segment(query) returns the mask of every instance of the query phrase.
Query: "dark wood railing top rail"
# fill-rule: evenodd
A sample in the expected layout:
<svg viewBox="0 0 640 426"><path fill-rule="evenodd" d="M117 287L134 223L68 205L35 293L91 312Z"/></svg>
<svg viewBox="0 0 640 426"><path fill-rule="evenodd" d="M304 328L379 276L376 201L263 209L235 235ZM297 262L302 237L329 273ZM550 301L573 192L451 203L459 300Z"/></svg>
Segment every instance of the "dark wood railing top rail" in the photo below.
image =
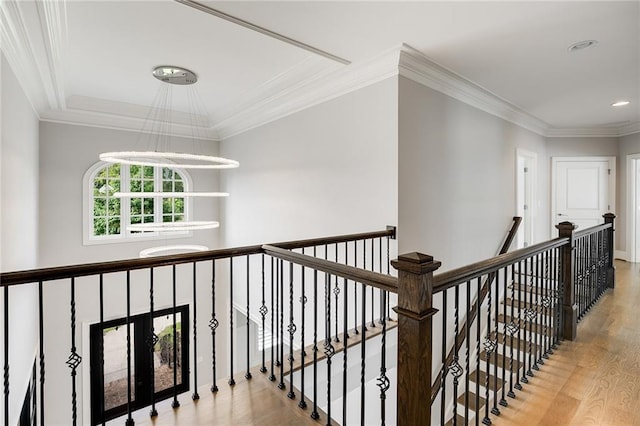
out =
<svg viewBox="0 0 640 426"><path fill-rule="evenodd" d="M611 227L613 225L610 223L604 223L606 224L598 225L580 230L576 230L574 233L574 239L579 238L588 234L590 234L602 231Z"/></svg>
<svg viewBox="0 0 640 426"><path fill-rule="evenodd" d="M271 256L327 273L371 286L386 291L397 293L398 289L397 282L397 278L389 275L369 271L351 266L339 264L332 261L317 258L312 256L304 255L274 246L264 245L263 248L265 253Z"/></svg>
<svg viewBox="0 0 640 426"><path fill-rule="evenodd" d="M72 278L156 267L168 266L180 264L264 253L262 244L241 247L153 257L149 258L121 260L36 269L20 271L0 273L0 287L10 286L22 284ZM368 239L387 237L395 238L396 232L395 227L388 227L386 230L366 233L361 233L276 243L270 245L288 249L294 249Z"/></svg>
<svg viewBox="0 0 640 426"><path fill-rule="evenodd" d="M552 249L563 246L569 242L569 238L558 238L520 249L462 267L438 274L434 276L434 294L481 276L487 275L500 269L520 261Z"/></svg>

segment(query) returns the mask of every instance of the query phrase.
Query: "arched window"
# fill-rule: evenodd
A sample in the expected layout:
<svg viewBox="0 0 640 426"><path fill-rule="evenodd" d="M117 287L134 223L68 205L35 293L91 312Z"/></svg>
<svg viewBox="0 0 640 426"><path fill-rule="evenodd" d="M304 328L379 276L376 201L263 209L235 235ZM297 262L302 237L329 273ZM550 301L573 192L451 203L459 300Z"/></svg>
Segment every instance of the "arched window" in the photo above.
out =
<svg viewBox="0 0 640 426"><path fill-rule="evenodd" d="M84 174L84 244L90 244L148 239L187 236L189 232L176 232L166 233L131 231L127 229L127 224L170 222L181 222L189 219L189 207L186 198L178 198L157 196L157 192L182 192L190 190L191 180L185 171L166 167L111 164L99 161ZM113 195L117 192L141 193L139 197L135 196L118 198Z"/></svg>

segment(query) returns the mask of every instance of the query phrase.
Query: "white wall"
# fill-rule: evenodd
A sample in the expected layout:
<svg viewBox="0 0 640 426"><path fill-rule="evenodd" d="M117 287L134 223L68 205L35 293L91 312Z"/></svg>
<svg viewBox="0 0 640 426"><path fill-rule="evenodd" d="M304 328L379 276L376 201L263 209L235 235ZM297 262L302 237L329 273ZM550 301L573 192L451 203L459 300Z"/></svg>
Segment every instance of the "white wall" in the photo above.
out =
<svg viewBox="0 0 640 426"><path fill-rule="evenodd" d="M616 249L628 255L629 250L628 243L632 239L626 234L630 231L627 225L628 215L627 211L628 207L627 201L628 197L627 178L627 155L634 154L640 154L640 133L637 133L619 138L618 147L618 156L617 171L618 175L617 188L617 207L615 223L615 230Z"/></svg>
<svg viewBox="0 0 640 426"><path fill-rule="evenodd" d="M399 117L398 238L399 252L419 251L431 255L443 263L440 272L493 256L500 247L516 211L515 192L515 180L516 148L522 148L538 154L538 204L534 208L536 220L535 231L536 242L548 238L548 168L544 138L405 78L399 78Z"/></svg>
<svg viewBox="0 0 640 426"><path fill-rule="evenodd" d="M40 265L52 266L133 258L137 258L141 249L166 244L203 244L213 249L219 247L219 229L196 231L188 238L84 246L82 235L82 181L85 171L97 161L101 152L119 150L142 150L147 148L146 137L132 132L45 122L40 123ZM66 281L48 283L45 287L45 351L47 358L47 389L46 412L51 424L69 424L71 409L71 386L70 369L64 364L70 353L70 283ZM89 347L88 332L90 324L99 322L99 286L97 277L77 279L76 295L77 349L83 358L78 377L78 415L81 423L89 422ZM198 314L199 332L198 351L203 360L198 364L199 384L209 382L211 375L211 337L207 324L211 316L210 302L211 264L198 264ZM124 317L126 313L125 273L105 275L105 320ZM149 311L149 271L133 271L131 278L131 315ZM155 269L155 309L161 309L171 306L171 267ZM192 264L177 267L177 305L192 303ZM190 172L194 191L217 191L225 189L219 185L217 172L208 170ZM195 220L219 220L218 204L226 201L206 198L194 200L193 215ZM220 348L224 348L228 301L225 287L217 287L217 308L221 325L218 335ZM182 139L175 142L170 149L218 155L218 142L197 143L197 148L192 148L192 141ZM221 377L227 374L225 350L221 350L218 355ZM228 225L221 221L222 228Z"/></svg>
<svg viewBox="0 0 640 426"><path fill-rule="evenodd" d="M38 118L22 89L20 84L4 56L0 53L0 84L1 101L0 126L1 130L0 151L0 233L1 237L0 252L0 270L4 272L37 267L38 261ZM9 360L10 372L10 423L15 424L20 413L37 347L38 313L37 289L34 285L11 287L9 299L10 356ZM4 295L0 295L0 302L4 303Z"/></svg>
<svg viewBox="0 0 640 426"><path fill-rule="evenodd" d="M225 245L230 246L378 230L396 224L397 184L397 78L389 79L305 110L229 139L221 143L221 156L240 161L240 166L221 177L231 195L223 207L222 217L230 225L223 230Z"/></svg>

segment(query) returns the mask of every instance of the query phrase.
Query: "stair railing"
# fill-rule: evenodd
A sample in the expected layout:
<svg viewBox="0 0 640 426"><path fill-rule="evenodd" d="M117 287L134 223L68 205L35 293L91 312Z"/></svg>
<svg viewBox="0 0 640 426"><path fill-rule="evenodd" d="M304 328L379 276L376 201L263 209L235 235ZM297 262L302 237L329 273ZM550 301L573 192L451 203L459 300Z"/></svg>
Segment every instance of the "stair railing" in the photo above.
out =
<svg viewBox="0 0 640 426"><path fill-rule="evenodd" d="M473 323L478 313L477 309L472 309L467 312L459 331L459 333L454 340L456 346L452 345L446 357L446 364L451 364L453 361L454 353L460 350L466 339L466 322ZM500 255L508 252L515 238L523 218L515 216L512 221L512 225L508 232L506 237L498 253ZM483 282L478 301L476 295L476 299L471 304L471 306L482 305L495 278L495 274L489 274ZM440 370L432 385L431 398L432 405L441 389L442 381L442 376L445 370Z"/></svg>

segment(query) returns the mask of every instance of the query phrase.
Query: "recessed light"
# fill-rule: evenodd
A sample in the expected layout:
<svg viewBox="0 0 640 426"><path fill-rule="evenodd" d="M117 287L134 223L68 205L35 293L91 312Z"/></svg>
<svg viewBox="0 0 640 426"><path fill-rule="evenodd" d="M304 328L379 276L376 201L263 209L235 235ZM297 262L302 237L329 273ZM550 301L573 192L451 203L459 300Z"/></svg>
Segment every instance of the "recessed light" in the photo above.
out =
<svg viewBox="0 0 640 426"><path fill-rule="evenodd" d="M631 101L619 101L612 104L611 105L611 106L616 107L625 106L631 103L629 102Z"/></svg>
<svg viewBox="0 0 640 426"><path fill-rule="evenodd" d="M574 52L595 47L598 43L598 41L596 40L583 40L585 41L581 41L574 43L568 47L568 51L570 52Z"/></svg>

